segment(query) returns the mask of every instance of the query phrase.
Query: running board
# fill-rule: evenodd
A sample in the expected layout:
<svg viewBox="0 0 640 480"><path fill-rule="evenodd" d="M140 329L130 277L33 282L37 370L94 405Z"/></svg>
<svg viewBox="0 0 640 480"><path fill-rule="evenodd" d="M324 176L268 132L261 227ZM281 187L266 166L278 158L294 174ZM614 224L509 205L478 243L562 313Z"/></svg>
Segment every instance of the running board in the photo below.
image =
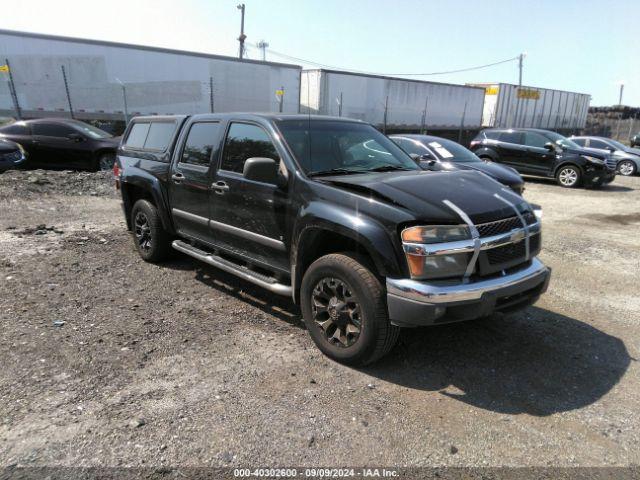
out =
<svg viewBox="0 0 640 480"><path fill-rule="evenodd" d="M292 290L291 286L278 283L276 279L253 271L246 267L235 263L221 257L205 251L191 245L180 240L175 240L172 244L173 248L203 262L239 277L243 279L277 294L285 296L292 296Z"/></svg>

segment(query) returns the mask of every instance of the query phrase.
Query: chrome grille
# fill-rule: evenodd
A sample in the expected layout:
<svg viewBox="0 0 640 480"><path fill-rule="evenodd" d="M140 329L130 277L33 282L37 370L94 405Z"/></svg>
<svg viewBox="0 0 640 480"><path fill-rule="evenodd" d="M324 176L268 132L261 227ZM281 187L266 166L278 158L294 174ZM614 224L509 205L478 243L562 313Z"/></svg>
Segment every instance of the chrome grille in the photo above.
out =
<svg viewBox="0 0 640 480"><path fill-rule="evenodd" d="M520 220L516 215L508 218L492 222L476 225L476 227L481 237L485 237L507 233L515 229L522 228L522 224ZM523 216L527 225L530 225L536 223L536 218L534 214L530 212L526 212Z"/></svg>
<svg viewBox="0 0 640 480"><path fill-rule="evenodd" d="M503 264L521 258L524 260L526 253L526 249L525 240L522 241L487 250L487 259L491 265Z"/></svg>

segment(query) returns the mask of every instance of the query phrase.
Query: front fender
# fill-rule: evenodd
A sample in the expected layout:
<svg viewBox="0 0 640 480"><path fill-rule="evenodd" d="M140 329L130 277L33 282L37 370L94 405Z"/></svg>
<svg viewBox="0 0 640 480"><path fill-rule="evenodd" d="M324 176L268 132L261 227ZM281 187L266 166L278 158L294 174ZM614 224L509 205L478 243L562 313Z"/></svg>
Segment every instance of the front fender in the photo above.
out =
<svg viewBox="0 0 640 480"><path fill-rule="evenodd" d="M291 251L293 265L299 265L304 251L303 246L319 231L334 232L350 239L362 245L372 260L379 275L384 276L403 276L399 252L399 239L396 245L392 238L395 230L362 213L325 202L311 202L302 209L294 230L295 233Z"/></svg>

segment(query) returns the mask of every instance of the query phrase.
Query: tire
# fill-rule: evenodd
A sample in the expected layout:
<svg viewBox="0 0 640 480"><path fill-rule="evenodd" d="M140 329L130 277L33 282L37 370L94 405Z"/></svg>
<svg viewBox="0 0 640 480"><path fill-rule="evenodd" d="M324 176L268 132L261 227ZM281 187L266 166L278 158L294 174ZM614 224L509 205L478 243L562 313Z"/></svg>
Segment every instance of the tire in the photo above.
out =
<svg viewBox="0 0 640 480"><path fill-rule="evenodd" d="M134 242L136 249L143 260L153 263L159 262L165 259L168 255L170 251L170 236L164 229L156 207L152 203L147 200L138 200L133 206L131 214L131 218Z"/></svg>
<svg viewBox="0 0 640 480"><path fill-rule="evenodd" d="M559 185L566 188L576 188L580 186L582 182L582 174L580 170L577 166L573 165L565 165L558 170L556 174L556 179Z"/></svg>
<svg viewBox="0 0 640 480"><path fill-rule="evenodd" d="M400 328L391 324L388 318L386 302L386 292L381 282L363 262L345 253L327 255L318 259L307 269L302 280L300 299L304 320L313 341L325 355L343 364L358 366L369 364L379 359L389 352L397 341ZM358 329L357 335L354 329Z"/></svg>
<svg viewBox="0 0 640 480"><path fill-rule="evenodd" d="M629 160L623 160L618 163L617 168L619 174L625 176L634 176L637 172L637 166L633 161Z"/></svg>
<svg viewBox="0 0 640 480"><path fill-rule="evenodd" d="M112 170L115 160L115 153L101 153L95 160L92 169L95 171L105 171Z"/></svg>

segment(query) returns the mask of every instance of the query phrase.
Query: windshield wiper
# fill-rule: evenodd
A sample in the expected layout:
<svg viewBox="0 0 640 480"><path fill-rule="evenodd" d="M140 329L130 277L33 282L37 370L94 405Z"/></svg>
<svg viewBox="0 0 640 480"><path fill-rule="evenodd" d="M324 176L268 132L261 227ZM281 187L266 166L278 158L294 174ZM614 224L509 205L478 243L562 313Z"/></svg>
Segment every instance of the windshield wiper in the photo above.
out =
<svg viewBox="0 0 640 480"><path fill-rule="evenodd" d="M368 170L354 170L342 168L333 168L333 169L314 171L307 173L307 176L311 177L315 176L319 176L339 174L353 174L366 172Z"/></svg>
<svg viewBox="0 0 640 480"><path fill-rule="evenodd" d="M376 168L369 169L366 171L375 172L379 172L394 171L399 170L406 171L413 170L406 167L393 165L383 165L385 166L374 167Z"/></svg>

